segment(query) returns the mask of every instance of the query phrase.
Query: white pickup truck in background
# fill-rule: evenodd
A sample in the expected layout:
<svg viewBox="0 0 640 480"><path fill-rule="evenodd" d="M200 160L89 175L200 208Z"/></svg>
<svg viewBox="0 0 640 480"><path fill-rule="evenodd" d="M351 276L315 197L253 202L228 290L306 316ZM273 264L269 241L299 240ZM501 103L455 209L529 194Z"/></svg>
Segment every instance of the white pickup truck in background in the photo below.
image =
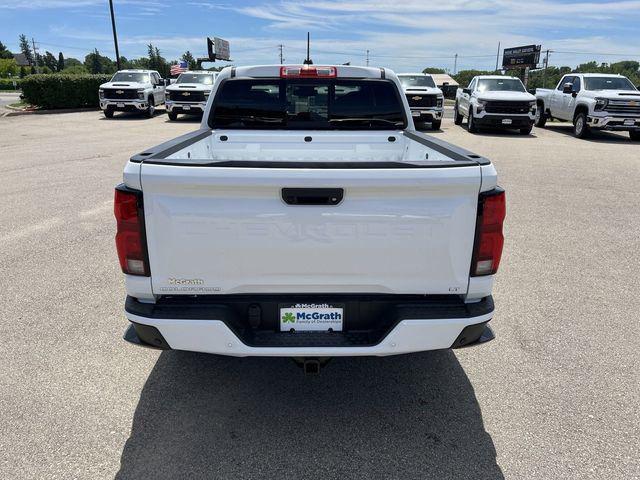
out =
<svg viewBox="0 0 640 480"><path fill-rule="evenodd" d="M475 76L467 88L459 88L456 93L456 99L454 107L454 121L455 125L461 125L466 115L468 122L468 131L474 133L483 127L517 129L524 135L530 134L535 120L536 98L527 92L520 79L514 77L490 75Z"/></svg>
<svg viewBox="0 0 640 480"><path fill-rule="evenodd" d="M414 123L419 122L430 122L433 130L440 130L442 121L444 108L444 96L442 90L437 87L431 75L420 73L399 73L397 76L402 86L410 107Z"/></svg>
<svg viewBox="0 0 640 480"><path fill-rule="evenodd" d="M324 357L362 355L389 355L480 344L494 337L487 324L493 316L492 285L502 252L505 198L490 160L415 131L409 106L395 73L385 69L347 66L274 66L225 68L217 79L199 130L134 155L124 169L124 182L115 189L116 241L121 268L125 274L127 295L125 314L131 324L124 338L139 345L239 356L278 356L300 358L307 372L317 371Z"/></svg>
<svg viewBox="0 0 640 480"><path fill-rule="evenodd" d="M204 113L208 98L218 73L209 71L187 71L180 74L174 83L166 88L166 99L165 103L169 118L172 121L177 120L178 114L197 115Z"/></svg>
<svg viewBox="0 0 640 480"><path fill-rule="evenodd" d="M106 118L113 118L115 111L142 112L148 117L153 117L157 106L162 105L165 101L165 87L169 84L169 80L162 79L159 73L153 70L122 70L115 73L110 81L99 86L99 100L100 106Z"/></svg>
<svg viewBox="0 0 640 480"><path fill-rule="evenodd" d="M579 138L587 137L591 129L622 131L628 131L631 139L636 141L640 140L640 93L629 79L621 75L576 73L565 75L560 81L555 89L536 89L537 107L536 126L543 128L547 120L552 118L572 122L574 126L574 135Z"/></svg>

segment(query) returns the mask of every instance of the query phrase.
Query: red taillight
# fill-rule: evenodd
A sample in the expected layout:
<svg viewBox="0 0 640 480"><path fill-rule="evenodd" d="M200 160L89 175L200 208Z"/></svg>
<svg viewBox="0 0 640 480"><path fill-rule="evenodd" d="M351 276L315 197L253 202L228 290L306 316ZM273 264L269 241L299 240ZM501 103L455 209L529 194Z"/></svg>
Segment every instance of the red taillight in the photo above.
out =
<svg viewBox="0 0 640 480"><path fill-rule="evenodd" d="M130 190L123 186L118 186L115 191L114 212L117 222L116 245L120 264L123 272L130 275L149 276L149 272L143 221L140 211L140 192Z"/></svg>
<svg viewBox="0 0 640 480"><path fill-rule="evenodd" d="M321 66L316 66L302 65L304 66L288 67L280 67L280 78L329 78L337 76L337 72L335 67Z"/></svg>
<svg viewBox="0 0 640 480"><path fill-rule="evenodd" d="M496 273L498 269L501 257L503 247L504 239L502 230L506 212L505 192L502 188L498 187L493 190L480 195L478 209L478 219L471 271L471 276L476 276L491 275Z"/></svg>

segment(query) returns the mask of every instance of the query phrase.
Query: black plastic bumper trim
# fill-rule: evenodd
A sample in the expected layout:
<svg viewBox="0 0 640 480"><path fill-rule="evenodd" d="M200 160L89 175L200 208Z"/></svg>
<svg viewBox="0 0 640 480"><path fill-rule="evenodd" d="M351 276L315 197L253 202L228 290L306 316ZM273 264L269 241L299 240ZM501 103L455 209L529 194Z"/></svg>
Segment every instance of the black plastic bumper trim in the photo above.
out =
<svg viewBox="0 0 640 480"><path fill-rule="evenodd" d="M158 350L170 350L171 348L162 335L156 327L131 322L131 324L127 328L123 337L125 341L135 345Z"/></svg>
<svg viewBox="0 0 640 480"><path fill-rule="evenodd" d="M470 347L486 343L495 339L495 335L492 329L487 325L489 321L481 323L467 326L462 331L452 345L451 348L463 348Z"/></svg>

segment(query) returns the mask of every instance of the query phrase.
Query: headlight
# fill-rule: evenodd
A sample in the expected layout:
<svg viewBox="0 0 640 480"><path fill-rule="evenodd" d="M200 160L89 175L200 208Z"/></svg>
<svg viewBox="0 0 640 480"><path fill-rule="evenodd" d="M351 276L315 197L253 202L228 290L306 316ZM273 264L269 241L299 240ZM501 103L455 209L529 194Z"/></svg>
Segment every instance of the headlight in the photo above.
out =
<svg viewBox="0 0 640 480"><path fill-rule="evenodd" d="M99 90L99 98L104 100L105 96L104 90L100 89Z"/></svg>
<svg viewBox="0 0 640 480"><path fill-rule="evenodd" d="M205 91L204 93L205 97L208 97L209 96L211 92L209 91Z"/></svg>
<svg viewBox="0 0 640 480"><path fill-rule="evenodd" d="M145 90L143 89L139 89L141 90L137 90L138 99L143 100L144 100L145 96Z"/></svg>
<svg viewBox="0 0 640 480"><path fill-rule="evenodd" d="M438 98L437 96L437 107L442 107L443 105L443 97L439 96Z"/></svg>
<svg viewBox="0 0 640 480"><path fill-rule="evenodd" d="M485 100L478 99L477 102L477 106L476 108L478 112L480 112L484 110L484 108L488 102Z"/></svg>
<svg viewBox="0 0 640 480"><path fill-rule="evenodd" d="M596 101L595 110L597 110L601 111L606 109L608 103L608 99L601 98L597 98L595 99Z"/></svg>
<svg viewBox="0 0 640 480"><path fill-rule="evenodd" d="M165 91L165 100L171 100L171 92L169 91Z"/></svg>

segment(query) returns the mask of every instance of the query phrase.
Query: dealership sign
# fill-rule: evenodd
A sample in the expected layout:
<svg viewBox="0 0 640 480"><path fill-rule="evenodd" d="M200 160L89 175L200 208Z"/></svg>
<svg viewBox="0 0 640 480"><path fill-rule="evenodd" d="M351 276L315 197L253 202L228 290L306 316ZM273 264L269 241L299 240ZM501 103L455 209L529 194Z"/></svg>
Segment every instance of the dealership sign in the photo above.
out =
<svg viewBox="0 0 640 480"><path fill-rule="evenodd" d="M209 60L214 61L218 60L229 61L231 60L230 55L230 51L229 42L218 37L214 37L214 39L208 38L207 37L208 55Z"/></svg>
<svg viewBox="0 0 640 480"><path fill-rule="evenodd" d="M508 69L527 68L525 67L533 68L538 64L541 50L541 45L527 45L529 46L513 47L515 48L504 49L503 54L503 69L508 70Z"/></svg>

